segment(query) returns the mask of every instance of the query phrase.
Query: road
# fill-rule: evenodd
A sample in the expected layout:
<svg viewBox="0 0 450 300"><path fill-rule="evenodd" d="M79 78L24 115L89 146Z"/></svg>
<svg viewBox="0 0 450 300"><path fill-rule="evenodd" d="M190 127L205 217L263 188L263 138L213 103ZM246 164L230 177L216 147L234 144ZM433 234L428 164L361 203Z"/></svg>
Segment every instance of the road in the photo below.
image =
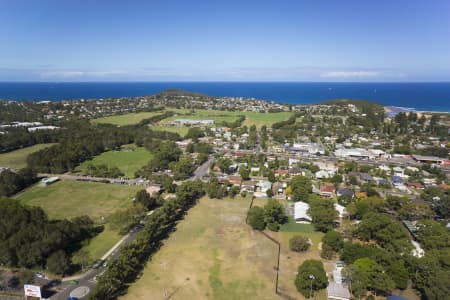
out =
<svg viewBox="0 0 450 300"><path fill-rule="evenodd" d="M150 181L138 178L134 179L107 178L103 177L82 176L80 175L62 174L40 173L37 174L38 177L58 177L63 180L76 181L80 181L99 182L115 184L128 185L136 185L147 186L152 185Z"/></svg>
<svg viewBox="0 0 450 300"><path fill-rule="evenodd" d="M214 157L210 157L209 159L195 170L193 176L188 179L191 180L201 179L206 175L208 174L210 167L213 163L214 163L215 159Z"/></svg>
<svg viewBox="0 0 450 300"><path fill-rule="evenodd" d="M65 300L70 297L71 292L80 287L87 287L90 291L95 287L96 283L95 277L101 275L106 269L108 267L101 264L99 268L95 269L91 268L86 272L77 276L63 278L61 284L56 287L60 291L49 298L52 300ZM134 242L138 234L143 228L142 224L135 227L125 236L108 251L102 258L102 260L107 262L107 263L116 259L120 253L120 246L128 244ZM155 210L149 212L144 220L148 218ZM70 283L75 280L79 283L75 284ZM80 300L88 297L81 297Z"/></svg>

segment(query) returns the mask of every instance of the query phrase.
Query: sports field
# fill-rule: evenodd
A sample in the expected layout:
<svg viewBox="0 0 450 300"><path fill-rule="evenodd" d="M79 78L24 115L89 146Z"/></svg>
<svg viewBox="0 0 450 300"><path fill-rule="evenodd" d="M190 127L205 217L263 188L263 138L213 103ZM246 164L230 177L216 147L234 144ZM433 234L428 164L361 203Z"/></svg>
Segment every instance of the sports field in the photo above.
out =
<svg viewBox="0 0 450 300"><path fill-rule="evenodd" d="M92 123L105 123L112 124L120 126L131 125L136 124L143 120L144 119L152 117L156 115L160 115L164 112L158 111L156 112L148 112L132 113L121 115L112 116L94 119L91 120Z"/></svg>
<svg viewBox="0 0 450 300"><path fill-rule="evenodd" d="M29 205L42 207L51 219L57 219L70 218L83 215L88 215L95 220L99 221L102 217L106 217L119 208L123 208L131 204L132 199L140 187L131 186L71 181L59 181L49 186L44 187L37 184L21 193L15 197L23 203Z"/></svg>
<svg viewBox="0 0 450 300"><path fill-rule="evenodd" d="M152 130L159 131L165 131L177 133L182 137L184 137L188 132L190 128L191 127L183 126L171 126L159 125L155 125L157 126L152 126L148 127Z"/></svg>
<svg viewBox="0 0 450 300"><path fill-rule="evenodd" d="M128 177L133 179L135 172L148 163L151 159L152 155L146 148L142 147L138 147L134 145L123 145L120 151L108 151L101 154L95 157L91 160L84 162L74 170L85 173L89 164L98 165L102 164L106 165L110 168L115 167L119 168Z"/></svg>
<svg viewBox="0 0 450 300"><path fill-rule="evenodd" d="M274 293L276 256L276 246L261 234L252 230L249 226L245 225L245 218L250 200L239 198L234 199L214 200L202 198L196 206L191 209L185 219L180 222L175 231L148 263L140 279L130 287L127 294L119 299L125 300L164 299L227 299L281 299Z"/></svg>
<svg viewBox="0 0 450 300"><path fill-rule="evenodd" d="M210 119L216 121L220 126L220 122L225 121L233 122L240 116L245 116L246 120L244 121L243 125L250 126L254 125L258 127L258 128L264 125L271 127L273 123L286 120L293 114L290 112L264 113L254 112L236 111L234 112L230 111L208 110L203 110L199 109L192 111L185 109L169 109L177 113L177 115L166 119L159 123L166 123L180 118L195 119Z"/></svg>
<svg viewBox="0 0 450 300"><path fill-rule="evenodd" d="M14 169L18 169L26 167L27 163L26 160L29 154L43 149L49 147L55 144L51 143L46 144L39 144L5 153L0 154L0 167L8 167Z"/></svg>

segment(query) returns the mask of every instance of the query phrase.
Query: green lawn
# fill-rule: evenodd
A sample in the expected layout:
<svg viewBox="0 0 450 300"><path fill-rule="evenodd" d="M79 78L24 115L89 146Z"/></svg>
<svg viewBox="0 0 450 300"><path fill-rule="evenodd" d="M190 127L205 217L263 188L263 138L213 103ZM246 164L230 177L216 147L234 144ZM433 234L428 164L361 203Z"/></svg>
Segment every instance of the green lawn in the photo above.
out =
<svg viewBox="0 0 450 300"><path fill-rule="evenodd" d="M150 112L132 113L121 115L112 116L94 119L91 120L92 123L107 123L116 125L121 126L137 124L138 123L144 119L152 117L156 115L159 115L163 113L162 111L158 111L156 112Z"/></svg>
<svg viewBox="0 0 450 300"><path fill-rule="evenodd" d="M264 125L268 126L266 127L271 127L274 123L287 120L292 114L291 112L287 112L267 113L247 112L244 112L240 114L246 115L246 119L243 124L249 126L254 125L259 128L260 127Z"/></svg>
<svg viewBox="0 0 450 300"><path fill-rule="evenodd" d="M134 145L123 145L120 151L108 151L101 154L95 157L91 160L83 162L82 164L75 169L75 171L86 173L87 167L90 163L95 165L106 164L109 168L114 167L119 168L128 177L133 178L136 171L138 170L149 162L153 156L148 150L143 147L137 147Z"/></svg>
<svg viewBox="0 0 450 300"><path fill-rule="evenodd" d="M173 111L177 114L164 120L159 123L164 124L173 121L177 119L187 119L202 120L204 119L213 120L220 125L222 121L232 122L236 120L242 113L238 112L233 112L214 110L206 110L198 109L193 112L187 109L170 109L168 110Z"/></svg>
<svg viewBox="0 0 450 300"><path fill-rule="evenodd" d="M184 109L169 109L173 111L179 114L178 115L165 119L160 123L166 123L180 118L199 119L209 119L214 120L220 125L220 121L233 121L242 115L246 117L246 119L243 124L247 126L255 125L258 127L265 125L268 127L271 127L273 123L286 120L292 115L292 112L265 113L236 111L236 112L227 111L209 110L203 110L199 109L194 111L194 114L190 110Z"/></svg>
<svg viewBox="0 0 450 300"><path fill-rule="evenodd" d="M51 146L56 144L48 143L50 144L38 144L28 147L5 153L0 154L0 167L8 167L14 169L18 169L26 167L27 163L26 160L29 154L30 154L43 149Z"/></svg>
<svg viewBox="0 0 450 300"><path fill-rule="evenodd" d="M177 133L182 137L184 137L187 133L189 131L190 127L184 126L172 126L159 125L155 126L152 126L148 127L152 130L159 131L165 131Z"/></svg>
<svg viewBox="0 0 450 300"><path fill-rule="evenodd" d="M23 203L29 205L42 207L51 219L57 219L70 218L83 215L88 215L96 221L100 221L102 217L106 217L118 209L123 208L131 204L132 199L139 188L135 186L116 185L99 183L94 183L70 181L60 181L44 188L38 184L17 195L16 198Z"/></svg>
<svg viewBox="0 0 450 300"><path fill-rule="evenodd" d="M89 252L93 260L99 259L113 246L119 241L121 237L116 230L111 230L108 224L107 224L102 232L90 240L83 248Z"/></svg>
<svg viewBox="0 0 450 300"><path fill-rule="evenodd" d="M176 113L176 115L165 119L159 122L159 125L163 125L180 118L189 119L194 119L198 120L203 119L207 119L214 120L219 127L223 121L232 122L236 120L239 116L244 115L246 119L243 124L247 126L255 125L258 127L265 125L270 128L273 123L286 120L293 114L291 112L264 113L236 111L235 112L229 111L210 110L198 109L192 111L188 109L178 109L168 108L167 111L172 111ZM139 123L141 120L160 114L164 113L164 111L160 111L156 112L151 112L133 113L94 119L90 121L94 123L108 123L121 126L135 124ZM187 132L187 129L182 129L181 132ZM181 133L173 129L169 131Z"/></svg>

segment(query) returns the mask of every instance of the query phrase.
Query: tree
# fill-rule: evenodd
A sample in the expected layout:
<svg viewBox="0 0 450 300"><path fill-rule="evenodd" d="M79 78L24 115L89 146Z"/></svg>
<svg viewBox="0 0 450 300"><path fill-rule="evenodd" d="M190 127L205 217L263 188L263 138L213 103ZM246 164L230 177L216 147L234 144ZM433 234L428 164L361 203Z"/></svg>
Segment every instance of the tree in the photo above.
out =
<svg viewBox="0 0 450 300"><path fill-rule="evenodd" d="M394 281L390 277L386 272L383 267L374 260L366 257L358 259L354 262L354 266L360 269L365 274L368 279L368 287L376 291L376 292L380 292L384 294L393 289L394 289L395 285Z"/></svg>
<svg viewBox="0 0 450 300"><path fill-rule="evenodd" d="M315 291L325 288L328 284L328 280L324 269L323 264L320 260L308 259L310 260L306 260L299 266L297 275L295 280L295 284L298 291L302 293L306 298L310 298L313 295L309 293L312 286L312 290Z"/></svg>
<svg viewBox="0 0 450 300"><path fill-rule="evenodd" d="M191 159L187 157L183 157L178 160L179 161L174 161L169 164L169 168L170 168L174 175L174 178L177 180L185 179L191 176L195 168L193 163Z"/></svg>
<svg viewBox="0 0 450 300"><path fill-rule="evenodd" d="M150 210L156 206L156 199L151 197L148 192L144 189L137 191L135 198L135 203L141 204L141 205L149 210Z"/></svg>
<svg viewBox="0 0 450 300"><path fill-rule="evenodd" d="M310 246L310 242L309 239L303 236L299 235L294 235L289 241L289 247L292 251L299 252L303 252L308 250Z"/></svg>
<svg viewBox="0 0 450 300"><path fill-rule="evenodd" d="M399 214L404 218L408 220L415 221L425 219L430 219L432 218L434 214L433 212L427 204L423 203L413 203L411 202L401 207L400 211L399 209Z"/></svg>
<svg viewBox="0 0 450 300"><path fill-rule="evenodd" d="M316 230L326 232L333 228L333 224L339 213L334 209L334 202L330 199L323 199L319 198L311 201L310 206L308 213L312 218L312 222Z"/></svg>
<svg viewBox="0 0 450 300"><path fill-rule="evenodd" d="M243 180L249 180L250 178L250 171L247 167L243 166L241 166L239 170L239 173Z"/></svg>
<svg viewBox="0 0 450 300"><path fill-rule="evenodd" d="M70 266L70 262L69 258L66 253L62 250L59 250L50 255L47 260L47 264L46 264L49 271L55 274L63 274L68 270Z"/></svg>
<svg viewBox="0 0 450 300"><path fill-rule="evenodd" d="M401 223L384 214L374 213L367 213L359 224L356 232L357 236L363 240L368 241L372 240L377 242L382 247L389 251L399 253L409 253L412 247L411 242L410 244L408 233Z"/></svg>
<svg viewBox="0 0 450 300"><path fill-rule="evenodd" d="M274 172L271 170L268 175L268 180L272 183L274 183L276 180Z"/></svg>
<svg viewBox="0 0 450 300"><path fill-rule="evenodd" d="M231 164L232 166L232 161L230 159L224 158L220 158L217 162L217 164L222 172L228 174L230 169Z"/></svg>
<svg viewBox="0 0 450 300"><path fill-rule="evenodd" d="M357 267L353 265L349 265L344 268L343 273L343 274L348 282L352 292L354 296L355 296L359 299L367 294L367 289L369 280L366 273L362 271Z"/></svg>
<svg viewBox="0 0 450 300"><path fill-rule="evenodd" d="M312 184L310 179L304 176L299 175L292 177L291 183L291 187L294 201L301 201L308 202L310 193L312 188Z"/></svg>
<svg viewBox="0 0 450 300"><path fill-rule="evenodd" d="M77 264L75 265L80 265L82 271L84 271L86 267L92 263L92 261L93 261L89 251L86 250L82 248L73 255L72 259L72 263Z"/></svg>
<svg viewBox="0 0 450 300"><path fill-rule="evenodd" d="M435 221L429 220L423 220L417 223L418 228L417 237L422 246L427 250L436 249L444 249L450 247L450 234L448 230L444 226L439 223Z"/></svg>
<svg viewBox="0 0 450 300"><path fill-rule="evenodd" d="M271 199L270 199L264 207L264 220L266 224L274 223L278 224L282 224L286 222L287 218L285 214L283 205L278 202L277 200Z"/></svg>
<svg viewBox="0 0 450 300"><path fill-rule="evenodd" d="M387 271L392 279L394 280L395 286L396 288L401 289L406 289L407 287L409 276L408 270L406 269L405 264L403 260L397 260L392 264L388 267Z"/></svg>
<svg viewBox="0 0 450 300"><path fill-rule="evenodd" d="M265 220L265 214L264 209L260 207L254 206L249 209L247 217L248 219L248 223L253 229L258 230L264 230L266 225Z"/></svg>
<svg viewBox="0 0 450 300"><path fill-rule="evenodd" d="M274 194L271 188L270 188L266 190L266 194L268 198L272 198L274 195Z"/></svg>
<svg viewBox="0 0 450 300"><path fill-rule="evenodd" d="M333 230L331 230L326 233L322 238L322 250L321 255L323 258L330 259L334 256L334 254L342 249L344 243L343 242L343 238L341 234Z"/></svg>

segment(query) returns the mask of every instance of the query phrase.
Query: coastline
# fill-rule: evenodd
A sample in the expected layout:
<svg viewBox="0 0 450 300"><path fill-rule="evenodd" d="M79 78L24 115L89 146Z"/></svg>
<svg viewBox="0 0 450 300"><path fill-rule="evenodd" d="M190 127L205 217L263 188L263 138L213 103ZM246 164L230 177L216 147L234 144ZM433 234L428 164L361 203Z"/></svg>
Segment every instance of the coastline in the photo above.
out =
<svg viewBox="0 0 450 300"><path fill-rule="evenodd" d="M450 113L450 82L422 83L388 83L366 82L356 83L320 82L57 82L0 82L0 99L7 101L50 101L54 102L63 101L96 99L131 98L151 96L167 90L174 89L207 95L220 98L244 98L264 100L283 104L298 105L310 105L337 99L366 100L378 103L387 108L389 112L407 112L411 111L427 113Z"/></svg>

